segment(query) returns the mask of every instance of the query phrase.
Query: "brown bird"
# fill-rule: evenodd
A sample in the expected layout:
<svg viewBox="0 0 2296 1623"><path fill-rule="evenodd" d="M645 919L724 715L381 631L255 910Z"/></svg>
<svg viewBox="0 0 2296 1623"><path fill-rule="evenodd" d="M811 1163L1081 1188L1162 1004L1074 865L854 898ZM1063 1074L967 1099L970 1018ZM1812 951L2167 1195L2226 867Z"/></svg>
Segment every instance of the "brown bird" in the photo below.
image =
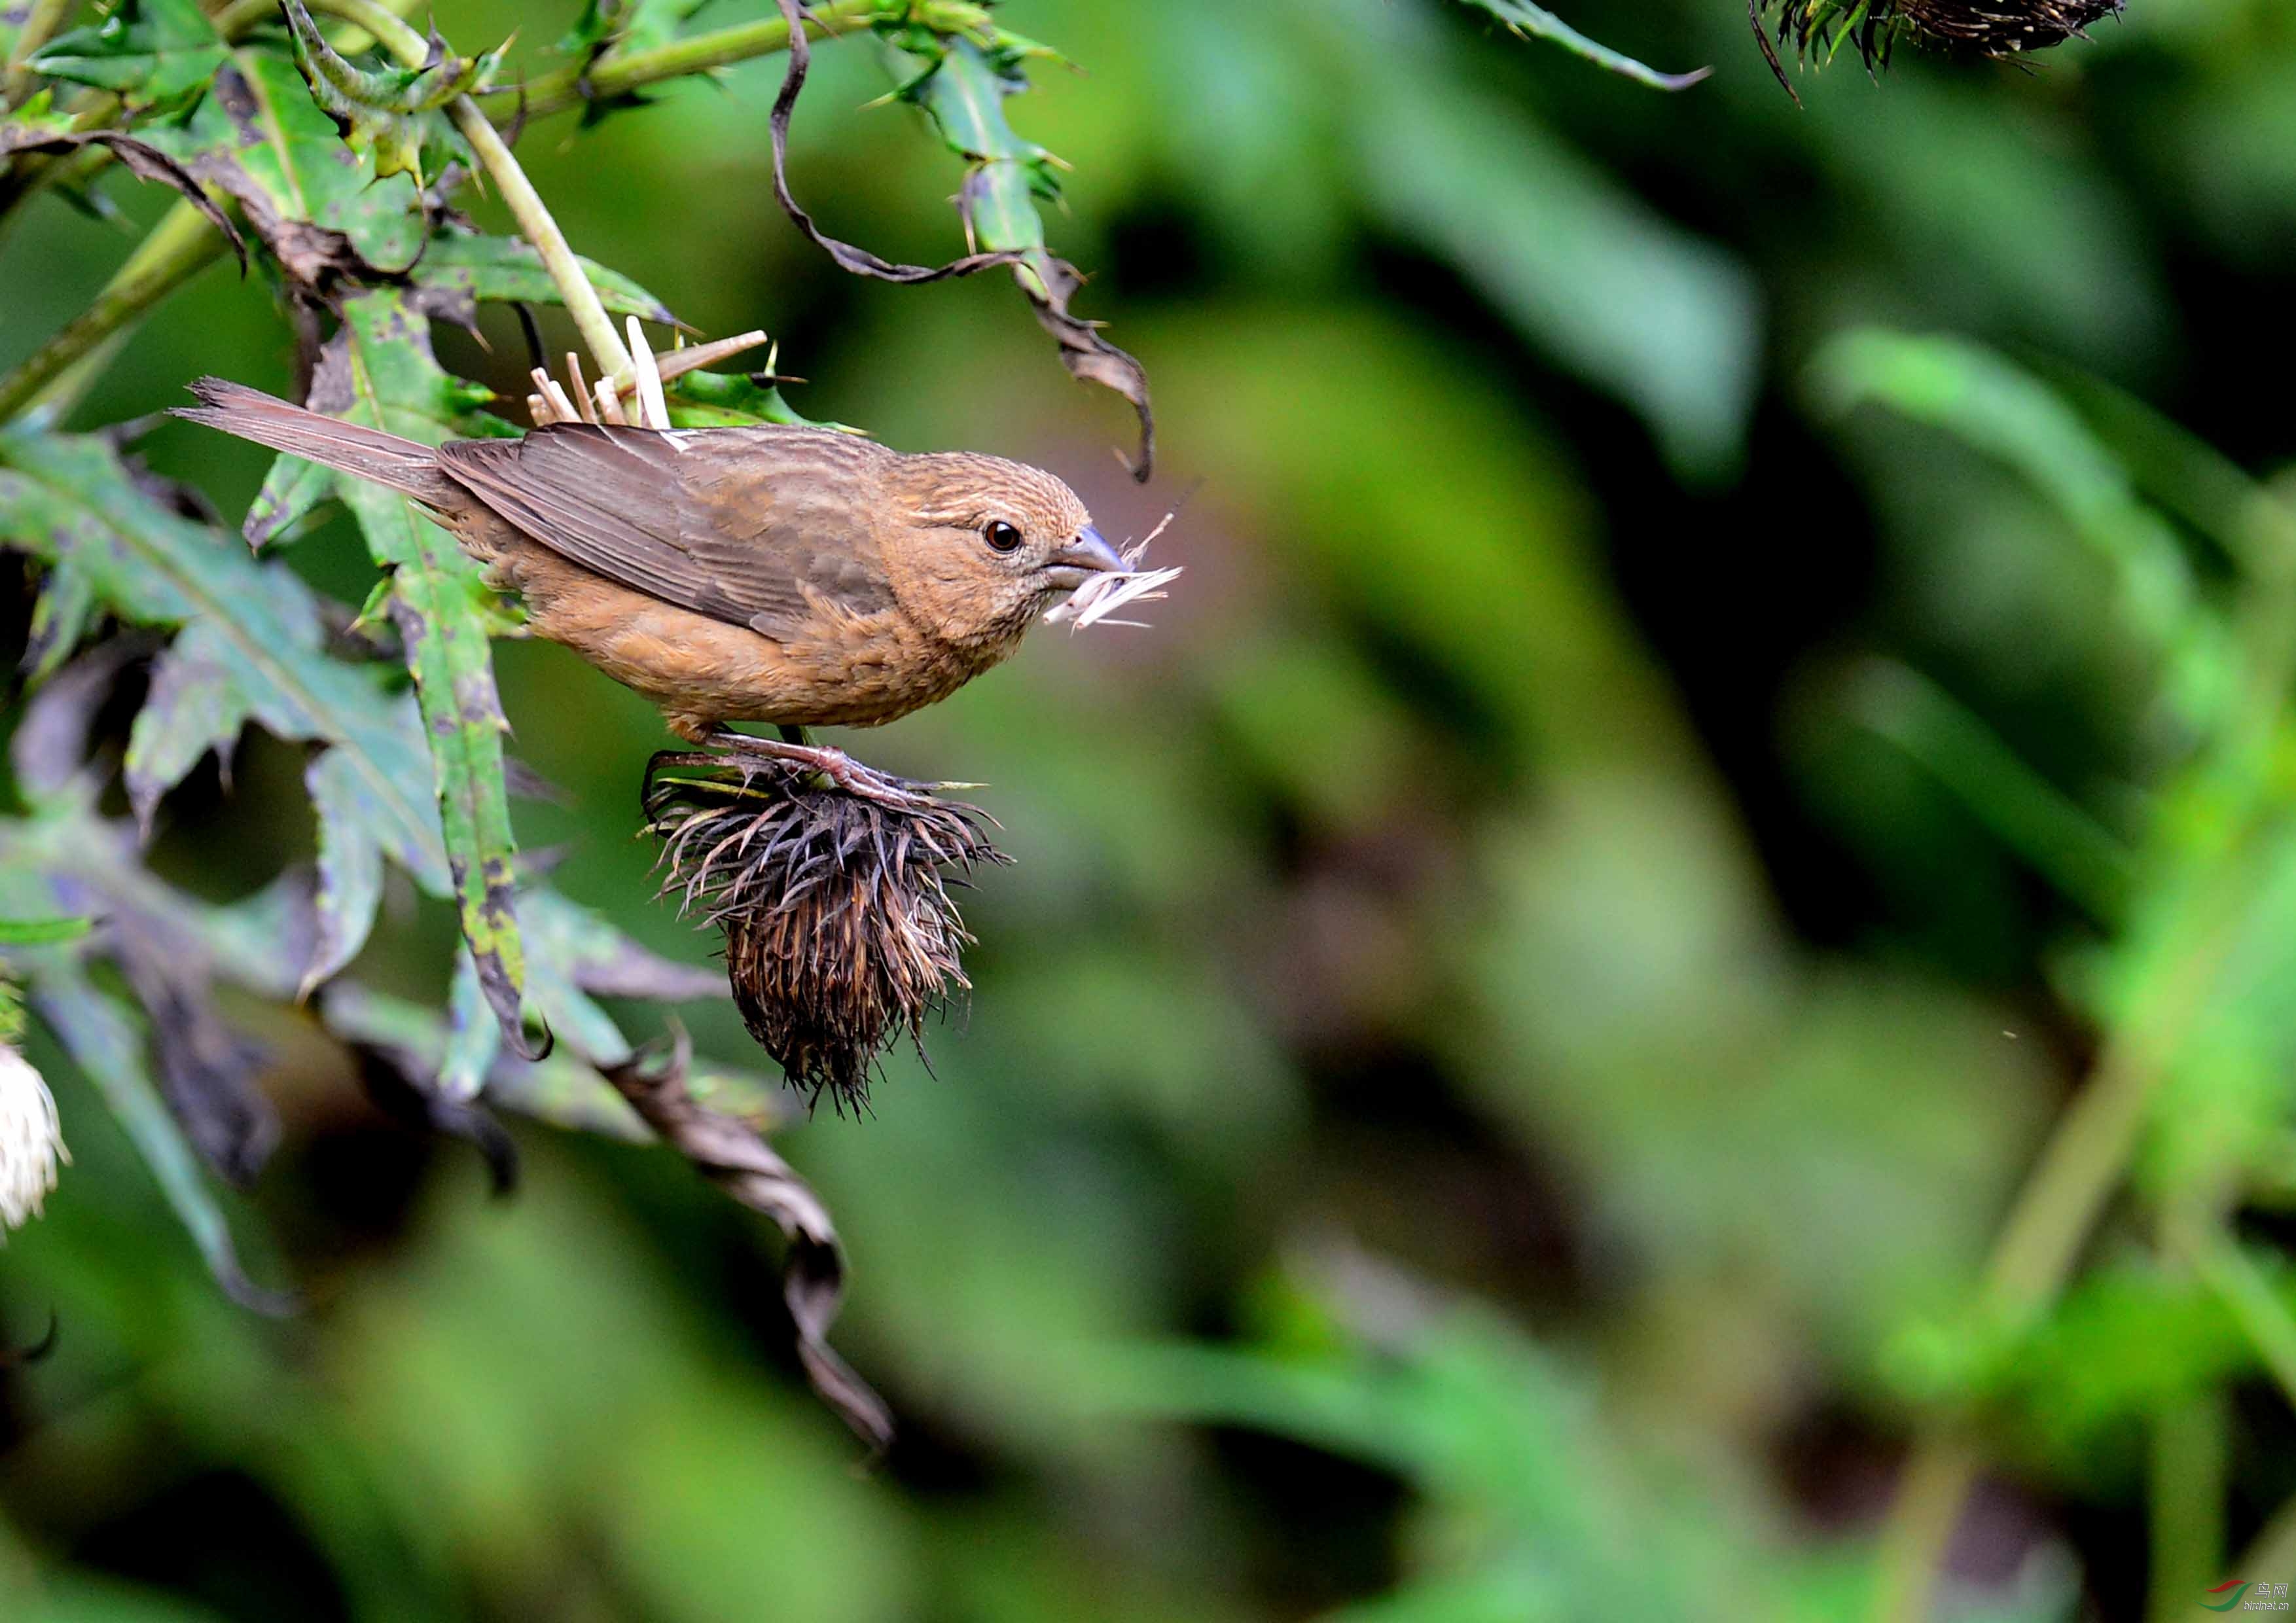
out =
<svg viewBox="0 0 2296 1623"><path fill-rule="evenodd" d="M1004 658L1058 594L1127 567L1065 482L1028 464L972 453L906 455L847 433L774 426L668 430L568 422L538 428L518 439L450 441L435 447L324 415L234 383L208 377L192 386L201 404L176 414L402 491L430 511L498 586L521 595L533 629L660 704L680 737L801 756L864 793L875 776L835 750L768 743L726 730L727 721L871 726L943 698Z"/></svg>

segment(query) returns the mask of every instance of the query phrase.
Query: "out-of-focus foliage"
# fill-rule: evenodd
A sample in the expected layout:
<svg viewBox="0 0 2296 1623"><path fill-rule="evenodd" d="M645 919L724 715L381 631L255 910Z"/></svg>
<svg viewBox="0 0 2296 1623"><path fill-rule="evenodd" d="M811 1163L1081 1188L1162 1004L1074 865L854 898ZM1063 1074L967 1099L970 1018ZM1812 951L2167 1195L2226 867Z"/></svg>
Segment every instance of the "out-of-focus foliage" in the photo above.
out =
<svg viewBox="0 0 2296 1623"><path fill-rule="evenodd" d="M1431 0L1011 0L994 19L1089 70L1033 60L1014 139L1078 165L1040 220L1155 384L1163 467L1143 494L1108 460L1127 414L1061 376L1007 289L885 287L838 275L774 209L766 132L779 64L752 62L585 130L537 122L518 151L575 244L707 332L775 331L805 415L866 424L894 444L1020 454L1070 474L1115 535L1187 498L1159 552L1190 568L1152 633L1040 636L1009 667L860 748L887 766L976 781L1019 863L972 896L973 1006L879 1086L873 1119L813 1121L776 1140L836 1208L854 1270L845 1346L908 1428L872 1476L788 1370L770 1243L658 1154L525 1131L521 1193L488 1205L477 1165L359 1104L343 1045L236 980L220 944L203 988L258 1041L281 1146L252 1193L205 1193L218 1221L275 1234L248 1271L299 1284L303 1316L274 1325L217 1297L96 1091L122 1085L33 1029L75 1159L43 1218L0 1250L0 1323L20 1342L60 1316L56 1352L7 1376L0 1611L43 1620L109 1618L1480 1619L1866 1616L1879 1594L1881 1521L1908 1439L1949 1422L1988 1462L1946 1570L1953 1617L2181 1619L2223 1578L2291 1581L2291 1333L2287 688L2291 423L2274 315L2294 293L2296 26L2276 0L2145 0L2022 73L1903 53L1877 86L1848 58L1798 79L1798 114L1727 4L1561 13L1639 61L1718 70L1671 96L1509 37L1494 12ZM654 715L554 648L495 651L515 751L568 797L515 807L520 846L559 854L549 883L652 950L699 963L704 945L655 906L633 797ZM966 161L931 152L867 35L820 44L791 169L827 233L919 263L950 256ZM314 763L265 725L162 801L149 864L204 939L258 944L281 869L330 848L302 785ZM376 936L319 1009L325 1028L564 1102L583 1078L456 1047L450 911L382 867ZM201 371L284 389L294 360L264 285L212 270L159 308L66 425L83 433L171 405ZM2128 1155L2090 1181L2107 1201L2062 1292L2030 1258L1989 1288L1986 1255L2054 1129L2117 1099ZM83 308L127 247L55 193L13 213L0 247L0 367ZM458 42L665 43L683 9L477 3L442 20ZM264 458L171 424L138 449L238 514L263 482ZM508 312L430 335L442 371L521 394L525 347ZM373 578L359 535L324 517L270 570L357 603ZM90 1022L135 1018L109 965L82 977ZM745 1052L728 1011L690 1010L703 1052ZM148 221L168 197L98 181L114 209ZM133 745L133 679L96 735ZM78 818L91 864L129 833ZM564 65L524 44L501 83Z"/></svg>

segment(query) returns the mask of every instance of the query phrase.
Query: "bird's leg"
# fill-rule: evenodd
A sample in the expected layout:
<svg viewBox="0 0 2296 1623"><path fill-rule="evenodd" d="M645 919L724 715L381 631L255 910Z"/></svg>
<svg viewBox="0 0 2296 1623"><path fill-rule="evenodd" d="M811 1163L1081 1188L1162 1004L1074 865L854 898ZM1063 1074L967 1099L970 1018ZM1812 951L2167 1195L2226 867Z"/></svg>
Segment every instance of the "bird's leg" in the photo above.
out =
<svg viewBox="0 0 2296 1623"><path fill-rule="evenodd" d="M724 727L715 729L705 742L729 753L791 761L809 767L840 790L857 798L898 807L913 808L932 802L930 786L869 767L836 747L810 744L802 727L782 726L780 739L768 739Z"/></svg>

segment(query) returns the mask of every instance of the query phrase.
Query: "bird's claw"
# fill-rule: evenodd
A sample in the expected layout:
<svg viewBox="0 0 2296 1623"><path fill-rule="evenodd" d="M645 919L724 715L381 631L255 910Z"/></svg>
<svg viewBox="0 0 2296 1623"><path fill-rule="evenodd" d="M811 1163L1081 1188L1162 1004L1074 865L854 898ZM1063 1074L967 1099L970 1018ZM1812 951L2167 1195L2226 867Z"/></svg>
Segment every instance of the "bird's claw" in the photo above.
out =
<svg viewBox="0 0 2296 1623"><path fill-rule="evenodd" d="M808 767L849 795L901 809L917 809L934 803L933 785L912 781L871 767L837 748L764 738L727 729L712 735L710 743L732 755L792 762Z"/></svg>

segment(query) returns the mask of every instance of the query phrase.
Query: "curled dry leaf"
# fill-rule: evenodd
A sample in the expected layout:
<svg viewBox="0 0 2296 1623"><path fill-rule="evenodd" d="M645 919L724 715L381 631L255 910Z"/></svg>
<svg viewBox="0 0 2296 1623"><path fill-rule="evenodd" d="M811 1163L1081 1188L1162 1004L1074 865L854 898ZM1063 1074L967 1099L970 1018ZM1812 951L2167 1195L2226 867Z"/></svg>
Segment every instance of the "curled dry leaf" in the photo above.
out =
<svg viewBox="0 0 2296 1623"><path fill-rule="evenodd" d="M875 1451L882 1453L894 1438L893 1418L883 1401L828 1345L827 1333L840 1306L843 1287L842 1252L827 1208L806 1183L746 1121L698 1102L687 1085L691 1045L680 1029L668 1053L640 1054L623 1065L604 1068L604 1074L651 1128L733 1199L774 1220L788 1242L783 1274L784 1300L795 1325L800 1359L816 1393Z"/></svg>
<svg viewBox="0 0 2296 1623"><path fill-rule="evenodd" d="M181 193L224 235L237 257L243 275L247 265L247 243L226 214L206 193L197 178L179 161L149 143L115 130L58 132L34 127L0 127L0 160L27 152L52 155L76 152L90 144L103 146L136 177L169 185Z"/></svg>

